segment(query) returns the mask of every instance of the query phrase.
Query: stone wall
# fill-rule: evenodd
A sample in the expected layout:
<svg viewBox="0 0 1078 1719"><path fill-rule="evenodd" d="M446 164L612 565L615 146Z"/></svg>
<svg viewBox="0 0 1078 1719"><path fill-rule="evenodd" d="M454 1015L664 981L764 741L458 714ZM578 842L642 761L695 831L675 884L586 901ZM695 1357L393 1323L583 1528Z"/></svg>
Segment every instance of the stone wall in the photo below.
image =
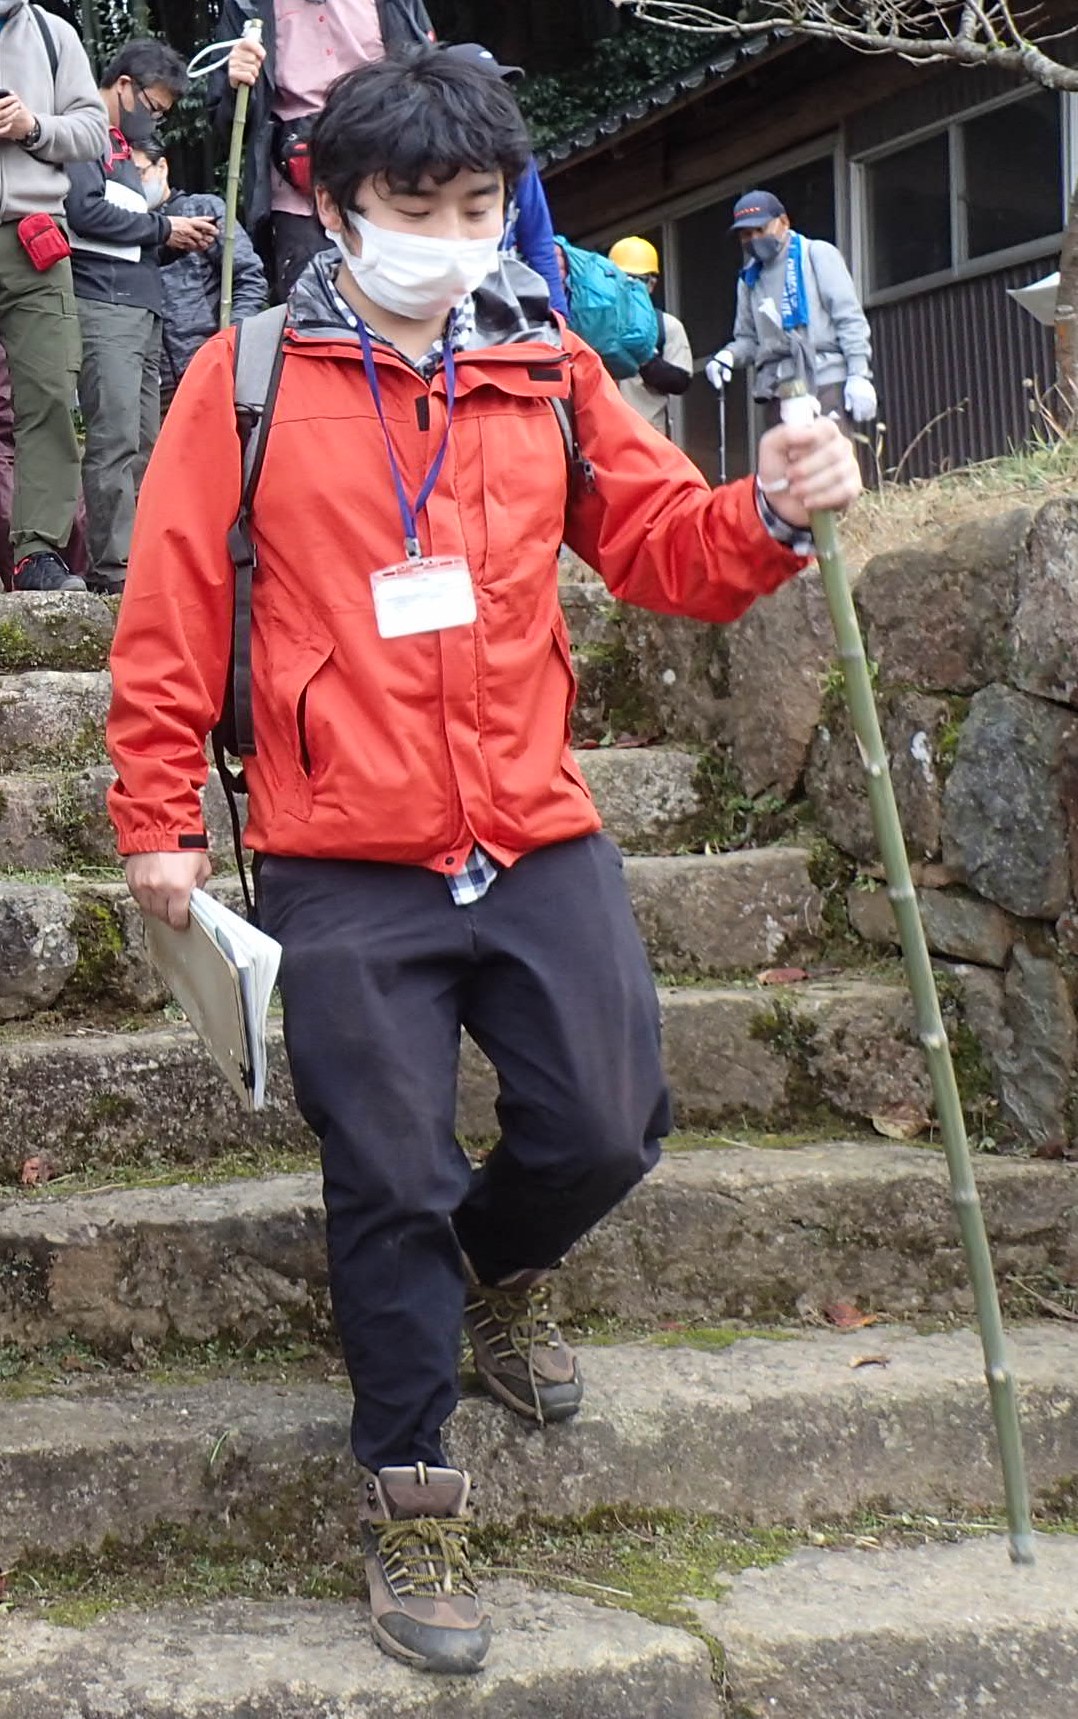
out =
<svg viewBox="0 0 1078 1719"><path fill-rule="evenodd" d="M876 681L881 717L927 932L949 995L958 1000L976 1043L968 1047L981 1067L965 1073L988 1087L985 1129L1002 1144L1021 1139L1046 1155L1062 1155L1078 1138L1077 1032L1078 961L1078 502L1057 499L1035 513L1022 509L956 531L940 550L884 553L867 564L855 594ZM876 857L860 760L844 706L818 576L812 573L758 607L729 633L727 725L729 758L748 795L769 795L816 829L850 867L844 905L850 932L872 948L893 951L898 939Z"/></svg>

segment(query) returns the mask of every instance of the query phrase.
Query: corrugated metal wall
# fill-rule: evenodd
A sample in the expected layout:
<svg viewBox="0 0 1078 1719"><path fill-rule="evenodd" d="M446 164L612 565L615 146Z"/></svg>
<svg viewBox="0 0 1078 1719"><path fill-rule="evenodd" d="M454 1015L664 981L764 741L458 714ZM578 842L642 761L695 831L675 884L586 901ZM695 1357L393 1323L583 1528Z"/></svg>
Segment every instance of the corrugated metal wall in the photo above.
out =
<svg viewBox="0 0 1078 1719"><path fill-rule="evenodd" d="M1047 389L1054 373L1051 333L1008 297L1005 288L1025 285L1049 273L1056 265L1050 260L1024 265L934 290L870 311L881 416L887 427L883 465L892 471L912 447L901 470L904 477L923 476L998 455L1029 438L1031 422L1026 377ZM920 434L941 411L946 414L934 428Z"/></svg>

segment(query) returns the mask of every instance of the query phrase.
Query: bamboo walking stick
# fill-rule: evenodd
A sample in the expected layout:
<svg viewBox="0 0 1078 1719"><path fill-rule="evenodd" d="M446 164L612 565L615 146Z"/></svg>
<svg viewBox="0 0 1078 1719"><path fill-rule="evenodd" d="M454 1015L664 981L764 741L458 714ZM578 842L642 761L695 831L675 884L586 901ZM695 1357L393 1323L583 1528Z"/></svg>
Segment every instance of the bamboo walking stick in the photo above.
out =
<svg viewBox="0 0 1078 1719"><path fill-rule="evenodd" d="M222 255L220 327L224 331L231 326L236 228L244 140L250 91L248 84L240 84L236 92L230 139L225 198L226 212ZM245 23L242 34L244 39L261 42L262 24L261 19L251 19Z"/></svg>
<svg viewBox="0 0 1078 1719"><path fill-rule="evenodd" d="M917 1020L918 1035L925 1051L950 1178L952 1198L971 1280L1003 1475L1011 1561L1027 1566L1035 1561L1029 1496L1014 1377L1009 1364L992 1259L973 1170L962 1107L925 934L917 902L862 636L840 544L835 513L825 511L812 514L810 523L837 645L847 703L865 772L873 826L883 862ZM813 420L819 408L804 379L794 384L782 407L783 422L802 423Z"/></svg>

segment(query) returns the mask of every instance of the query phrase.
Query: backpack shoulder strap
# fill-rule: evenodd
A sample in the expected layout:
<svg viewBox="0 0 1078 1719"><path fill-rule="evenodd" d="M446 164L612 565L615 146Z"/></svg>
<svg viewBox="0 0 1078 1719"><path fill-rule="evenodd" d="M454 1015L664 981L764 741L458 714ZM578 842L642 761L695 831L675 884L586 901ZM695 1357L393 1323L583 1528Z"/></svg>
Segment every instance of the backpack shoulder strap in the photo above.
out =
<svg viewBox="0 0 1078 1719"><path fill-rule="evenodd" d="M46 20L43 10L38 5L32 5L32 11L47 54L54 83L57 76L59 67L59 55L54 36Z"/></svg>
<svg viewBox="0 0 1078 1719"><path fill-rule="evenodd" d="M246 790L242 773L231 770L227 754L241 758L255 753L251 649L253 580L258 560L251 528L253 503L262 469L284 357L285 306L275 306L237 324L233 357L233 398L242 462L241 498L237 515L227 539L234 572L232 646L224 713L212 734L213 754L226 796L238 869L249 919L254 917L254 903L246 874L238 796Z"/></svg>
<svg viewBox="0 0 1078 1719"><path fill-rule="evenodd" d="M243 453L243 480L241 514L250 512L262 467L283 360L283 338L286 321L286 307L278 304L237 324L233 363L233 390L238 429Z"/></svg>
<svg viewBox="0 0 1078 1719"><path fill-rule="evenodd" d="M564 441L569 482L569 504L581 493L591 492L595 486L594 468L582 451L578 439L574 401L571 390L567 398L551 397L550 401Z"/></svg>
<svg viewBox="0 0 1078 1719"><path fill-rule="evenodd" d="M237 428L242 454L242 485L239 511L227 539L234 570L234 594L232 660L230 683L231 748L239 757L255 752L251 672L252 589L257 560L250 524L253 504L264 461L284 356L285 306L276 306L238 324L234 349L234 398Z"/></svg>

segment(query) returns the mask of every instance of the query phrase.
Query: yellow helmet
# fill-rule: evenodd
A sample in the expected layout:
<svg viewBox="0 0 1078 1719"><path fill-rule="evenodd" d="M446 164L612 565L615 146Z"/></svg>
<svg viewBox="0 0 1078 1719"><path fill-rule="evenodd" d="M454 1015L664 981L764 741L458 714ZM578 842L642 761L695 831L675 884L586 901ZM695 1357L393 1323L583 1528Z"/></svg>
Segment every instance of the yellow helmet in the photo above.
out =
<svg viewBox="0 0 1078 1719"><path fill-rule="evenodd" d="M655 247L648 241L635 235L618 240L608 253L610 260L628 274L639 276L660 274L659 257Z"/></svg>

